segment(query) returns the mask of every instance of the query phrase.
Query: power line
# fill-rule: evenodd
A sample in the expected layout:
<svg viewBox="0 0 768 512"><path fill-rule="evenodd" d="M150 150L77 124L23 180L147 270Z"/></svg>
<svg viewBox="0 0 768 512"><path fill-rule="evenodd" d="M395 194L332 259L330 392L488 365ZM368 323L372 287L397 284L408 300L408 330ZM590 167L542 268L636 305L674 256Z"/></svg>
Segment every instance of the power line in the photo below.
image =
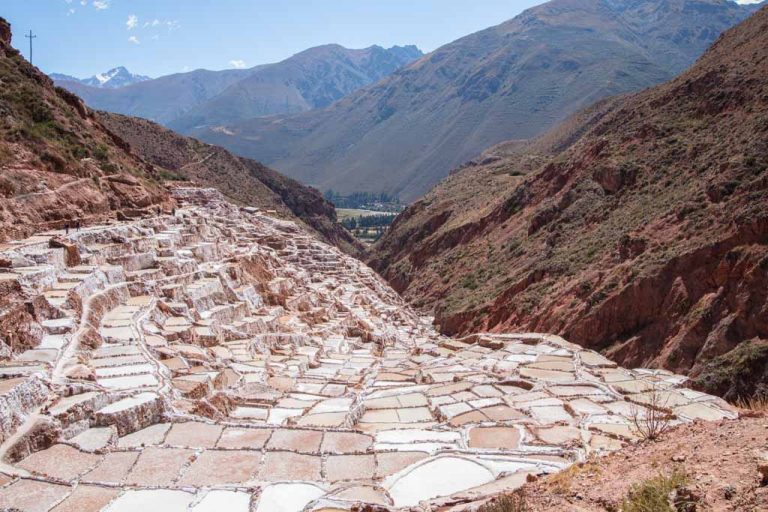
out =
<svg viewBox="0 0 768 512"><path fill-rule="evenodd" d="M38 36L34 35L33 35L32 31L30 28L29 34L24 36L29 39L29 47L30 45L29 54L29 61L31 65L32 63L32 59L33 53L32 55L33 47L33 42L32 40Z"/></svg>

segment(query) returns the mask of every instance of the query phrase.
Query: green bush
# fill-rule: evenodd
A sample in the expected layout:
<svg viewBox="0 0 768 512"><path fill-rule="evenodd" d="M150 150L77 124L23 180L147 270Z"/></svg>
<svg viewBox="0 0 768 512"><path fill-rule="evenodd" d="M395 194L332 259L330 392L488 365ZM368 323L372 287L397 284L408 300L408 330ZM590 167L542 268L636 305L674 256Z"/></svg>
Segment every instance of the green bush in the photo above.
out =
<svg viewBox="0 0 768 512"><path fill-rule="evenodd" d="M687 480L685 474L679 471L675 471L669 476L660 475L656 477L641 482L632 486L621 508L622 512L677 512L669 502L669 496L672 491L684 485Z"/></svg>
<svg viewBox="0 0 768 512"><path fill-rule="evenodd" d="M707 362L701 372L692 380L695 388L705 392L719 395L730 401L745 400L751 398L768 399L768 343L758 340L749 340L738 344L734 349Z"/></svg>
<svg viewBox="0 0 768 512"><path fill-rule="evenodd" d="M159 169L158 176L164 181L184 181L188 178L186 176L180 173L173 171L165 169Z"/></svg>
<svg viewBox="0 0 768 512"><path fill-rule="evenodd" d="M101 143L94 149L93 154L96 159L103 162L109 159L109 152L108 148L105 144Z"/></svg>

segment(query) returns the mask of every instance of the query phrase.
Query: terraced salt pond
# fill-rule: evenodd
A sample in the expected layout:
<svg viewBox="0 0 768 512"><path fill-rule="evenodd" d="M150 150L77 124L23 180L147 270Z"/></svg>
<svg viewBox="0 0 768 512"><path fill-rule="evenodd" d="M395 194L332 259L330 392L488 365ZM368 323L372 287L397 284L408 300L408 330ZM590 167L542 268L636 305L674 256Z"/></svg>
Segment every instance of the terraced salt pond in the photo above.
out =
<svg viewBox="0 0 768 512"><path fill-rule="evenodd" d="M680 422L734 417L735 413L721 400L682 387L685 378L660 371L622 369L606 359L555 336L539 334L481 334L458 340L440 336L365 265L318 241L293 224L230 205L211 189L178 189L178 214L91 228L67 236L80 261L69 261L64 249L49 247L50 233L3 246L0 259L12 263L0 273L0 283L17 302L4 309L0 320L21 323L30 333L0 365L0 456L0 506L32 511L67 510L259 511L348 510L366 503L390 509L457 510L522 485L528 476L557 472L591 453L617 450L639 436L632 420L660 402Z"/></svg>

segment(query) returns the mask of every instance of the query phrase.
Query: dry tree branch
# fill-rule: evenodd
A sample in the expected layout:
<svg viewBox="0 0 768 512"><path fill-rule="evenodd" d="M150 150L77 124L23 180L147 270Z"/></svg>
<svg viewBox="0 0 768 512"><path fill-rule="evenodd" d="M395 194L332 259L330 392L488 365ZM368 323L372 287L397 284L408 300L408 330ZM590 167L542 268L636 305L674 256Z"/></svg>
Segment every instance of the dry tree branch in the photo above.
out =
<svg viewBox="0 0 768 512"><path fill-rule="evenodd" d="M649 401L644 408L633 403L630 408L630 419L636 430L643 440L656 440L667 431L670 429L674 416L668 406L669 397L664 395L663 390L655 384L649 393Z"/></svg>

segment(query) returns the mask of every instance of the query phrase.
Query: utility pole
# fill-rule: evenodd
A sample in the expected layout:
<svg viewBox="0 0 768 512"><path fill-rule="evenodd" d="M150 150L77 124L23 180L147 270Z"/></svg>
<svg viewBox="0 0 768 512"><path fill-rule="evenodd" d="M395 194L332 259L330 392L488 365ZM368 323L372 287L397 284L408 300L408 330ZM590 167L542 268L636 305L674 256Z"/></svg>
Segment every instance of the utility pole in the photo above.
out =
<svg viewBox="0 0 768 512"><path fill-rule="evenodd" d="M24 36L29 39L30 50L29 55L29 61L31 65L32 63L32 56L33 56L32 52L33 46L33 42L32 40L38 36L34 35L33 35L32 31L30 28L29 34Z"/></svg>

